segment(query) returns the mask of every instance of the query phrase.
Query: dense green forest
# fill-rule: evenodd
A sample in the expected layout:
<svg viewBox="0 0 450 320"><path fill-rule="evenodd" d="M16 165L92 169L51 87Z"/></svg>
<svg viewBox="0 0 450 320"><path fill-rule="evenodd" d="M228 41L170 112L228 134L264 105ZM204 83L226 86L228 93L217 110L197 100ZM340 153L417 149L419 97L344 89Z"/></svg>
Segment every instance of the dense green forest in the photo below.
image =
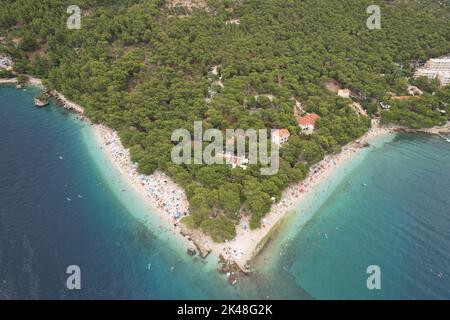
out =
<svg viewBox="0 0 450 320"><path fill-rule="evenodd" d="M104 123L118 131L125 146L130 147L133 161L138 162L140 171L149 174L157 170L165 171L185 189L190 203L190 216L183 221L190 226L200 228L218 242L235 237L235 225L243 215L250 215L251 228L259 228L261 219L270 209L273 197L280 201L281 193L290 183L304 179L310 168L327 154L339 152L341 147L364 134L370 126L370 118L357 114L350 106L351 100L340 98L325 86L331 79L357 93L353 100L359 101L372 117L379 116L378 103L389 99L388 92L404 95L414 70L410 65L412 60L424 61L450 52L450 6L444 1L423 0L419 1L375 1L381 7L382 27L378 31L366 28L367 9L374 1L356 0L208 0L202 9L169 8L164 0L0 0L0 36L4 37L1 50L14 58L16 73L33 75L44 79L46 87L56 89L85 108L86 114L92 121ZM245 170L224 165L174 165L169 157L174 144L171 140L172 131L179 128L192 129L194 121L203 120L203 128L230 128L287 128L291 134L289 141L281 150L280 169L276 176L261 176L258 165L250 166ZM450 90L419 78L416 84L426 93L418 100L390 102L392 110L380 112L383 123L399 123L413 127L432 126L448 121ZM301 133L294 115L295 100L300 101L307 112L315 112L321 116L314 134L308 136ZM82 10L81 30L69 30L66 26L67 6L77 4ZM215 94L207 101L210 83ZM219 66L217 75L211 73L211 66ZM239 18L239 24L226 22ZM224 86L216 83L219 77Z"/></svg>

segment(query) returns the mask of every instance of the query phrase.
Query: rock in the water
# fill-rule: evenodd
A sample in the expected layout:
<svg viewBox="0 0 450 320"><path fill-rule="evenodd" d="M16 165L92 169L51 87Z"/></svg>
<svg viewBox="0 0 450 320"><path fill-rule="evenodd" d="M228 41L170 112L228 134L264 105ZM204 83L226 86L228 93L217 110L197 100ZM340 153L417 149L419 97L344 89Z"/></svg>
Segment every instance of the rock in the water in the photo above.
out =
<svg viewBox="0 0 450 320"><path fill-rule="evenodd" d="M231 274L228 278L229 283L232 285L236 284L237 282L237 276L235 274Z"/></svg>
<svg viewBox="0 0 450 320"><path fill-rule="evenodd" d="M193 256L196 255L197 252L196 249L192 248L188 248L187 251L187 252L189 256Z"/></svg>

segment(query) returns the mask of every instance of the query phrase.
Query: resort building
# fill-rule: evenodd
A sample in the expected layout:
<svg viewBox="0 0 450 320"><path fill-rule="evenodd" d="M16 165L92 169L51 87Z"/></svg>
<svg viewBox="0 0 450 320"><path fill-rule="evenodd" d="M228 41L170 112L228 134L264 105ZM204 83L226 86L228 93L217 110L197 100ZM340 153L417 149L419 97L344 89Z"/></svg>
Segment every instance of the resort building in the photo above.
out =
<svg viewBox="0 0 450 320"><path fill-rule="evenodd" d="M441 74L438 76L439 81L440 81L442 86L445 86L450 85L450 72L446 72Z"/></svg>
<svg viewBox="0 0 450 320"><path fill-rule="evenodd" d="M12 58L8 56L0 56L0 68L7 70L9 70L8 71L12 69L13 63Z"/></svg>
<svg viewBox="0 0 450 320"><path fill-rule="evenodd" d="M450 56L446 56L439 58L435 59L431 59L425 64L423 68L416 69L415 77L425 76L429 79L435 79L437 78L440 82L442 86L450 85Z"/></svg>
<svg viewBox="0 0 450 320"><path fill-rule="evenodd" d="M272 134L272 142L278 145L281 145L287 142L289 138L290 134L288 130L286 129L281 129L274 131Z"/></svg>
<svg viewBox="0 0 450 320"><path fill-rule="evenodd" d="M244 169L245 171L246 167L247 169L246 164L248 164L249 160L243 156L235 156L234 154L226 153L221 153L223 154L219 154L218 157L223 160L225 160L225 163L231 165L233 169L237 167L238 166Z"/></svg>
<svg viewBox="0 0 450 320"><path fill-rule="evenodd" d="M348 99L350 98L351 91L348 89L341 89L339 90L337 95L340 97Z"/></svg>
<svg viewBox="0 0 450 320"><path fill-rule="evenodd" d="M438 72L443 72L445 71L450 72L450 54L449 56L445 56L438 58L434 59L430 59L424 66L425 69L429 69L434 70Z"/></svg>
<svg viewBox="0 0 450 320"><path fill-rule="evenodd" d="M320 117L320 116L315 113L313 113L302 117L298 117L297 120L298 123L300 128L306 133L309 134L313 132L315 128L316 122Z"/></svg>

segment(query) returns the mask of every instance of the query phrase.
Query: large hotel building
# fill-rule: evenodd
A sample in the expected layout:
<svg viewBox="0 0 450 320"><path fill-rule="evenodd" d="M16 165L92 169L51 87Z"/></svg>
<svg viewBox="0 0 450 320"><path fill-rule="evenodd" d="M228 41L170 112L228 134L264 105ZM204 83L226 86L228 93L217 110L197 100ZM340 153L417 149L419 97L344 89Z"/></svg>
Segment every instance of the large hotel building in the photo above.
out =
<svg viewBox="0 0 450 320"><path fill-rule="evenodd" d="M431 59L425 64L423 68L418 68L414 77L425 76L430 79L438 78L442 86L450 85L450 56L445 56L435 59Z"/></svg>

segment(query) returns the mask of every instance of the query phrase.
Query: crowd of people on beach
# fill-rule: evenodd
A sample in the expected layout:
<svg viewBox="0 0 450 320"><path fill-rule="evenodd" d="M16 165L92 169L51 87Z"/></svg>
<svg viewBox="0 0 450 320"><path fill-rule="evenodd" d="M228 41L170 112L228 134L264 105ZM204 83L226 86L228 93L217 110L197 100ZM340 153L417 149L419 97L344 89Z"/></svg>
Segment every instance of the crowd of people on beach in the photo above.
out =
<svg viewBox="0 0 450 320"><path fill-rule="evenodd" d="M258 244L277 221L287 212L293 210L306 195L315 192L312 196L318 197L322 194L314 188L317 184L327 178L332 170L341 162L352 157L361 148L362 140L344 147L340 154L327 156L324 160L311 167L308 177L302 182L290 185L283 194L280 202L276 203L274 198L271 212L262 219L262 228L250 232L247 219L244 217L237 228L237 238L222 244L215 244L209 243L208 238L198 239L200 243L205 242L205 247L216 247L215 251L229 261L235 261L242 267L252 255ZM179 219L188 214L189 205L183 190L173 182L163 173L156 173L150 176L139 174L137 163L130 162L130 155L128 150L124 148L117 133L104 126L96 125L96 129L102 140L103 147L128 181L135 186L140 193L149 200L152 206L165 216L172 225L178 225ZM366 136L365 139L381 134L380 129L371 129ZM309 207L302 210L301 214L306 214L313 209Z"/></svg>
<svg viewBox="0 0 450 320"><path fill-rule="evenodd" d="M380 128L376 127L369 130L363 139L343 147L342 151L337 155L328 155L320 162L312 166L306 179L298 183L290 185L284 193L281 201L272 207L272 211L274 214L283 213L296 205L303 195L305 195L312 191L317 184L327 178L332 170L341 162L351 159L361 148L366 141L374 137L382 134L391 132L391 129ZM314 195L319 197L319 194Z"/></svg>
<svg viewBox="0 0 450 320"><path fill-rule="evenodd" d="M124 148L117 133L110 129L103 126L96 126L105 147L114 162L119 168L121 172L132 184L136 186L138 191L151 201L152 205L163 212L175 222L188 214L188 203L185 195L182 189L174 184L164 173L156 173L149 176L138 173L138 164L130 162L130 155L128 150ZM121 191L125 192L126 188Z"/></svg>
<svg viewBox="0 0 450 320"><path fill-rule="evenodd" d="M340 163L351 160L367 142L373 138L386 133L390 133L392 130L376 126L368 131L364 137L357 141L343 147L339 154L326 156L324 160L311 167L307 178L298 183L292 184L284 191L280 201L272 205L272 209L262 220L262 228L250 231L248 229L248 223L245 218L241 219L237 232L237 237L222 246L222 253L226 259L232 259L237 262L242 266L250 259L258 245L267 234L270 229L288 212L294 210L302 200L309 196L313 199L318 199L332 187L332 180L327 181L324 189L320 190L316 188L318 184L330 178L330 176ZM311 201L307 207L302 208L299 213L303 216L309 215L313 211L314 201Z"/></svg>

